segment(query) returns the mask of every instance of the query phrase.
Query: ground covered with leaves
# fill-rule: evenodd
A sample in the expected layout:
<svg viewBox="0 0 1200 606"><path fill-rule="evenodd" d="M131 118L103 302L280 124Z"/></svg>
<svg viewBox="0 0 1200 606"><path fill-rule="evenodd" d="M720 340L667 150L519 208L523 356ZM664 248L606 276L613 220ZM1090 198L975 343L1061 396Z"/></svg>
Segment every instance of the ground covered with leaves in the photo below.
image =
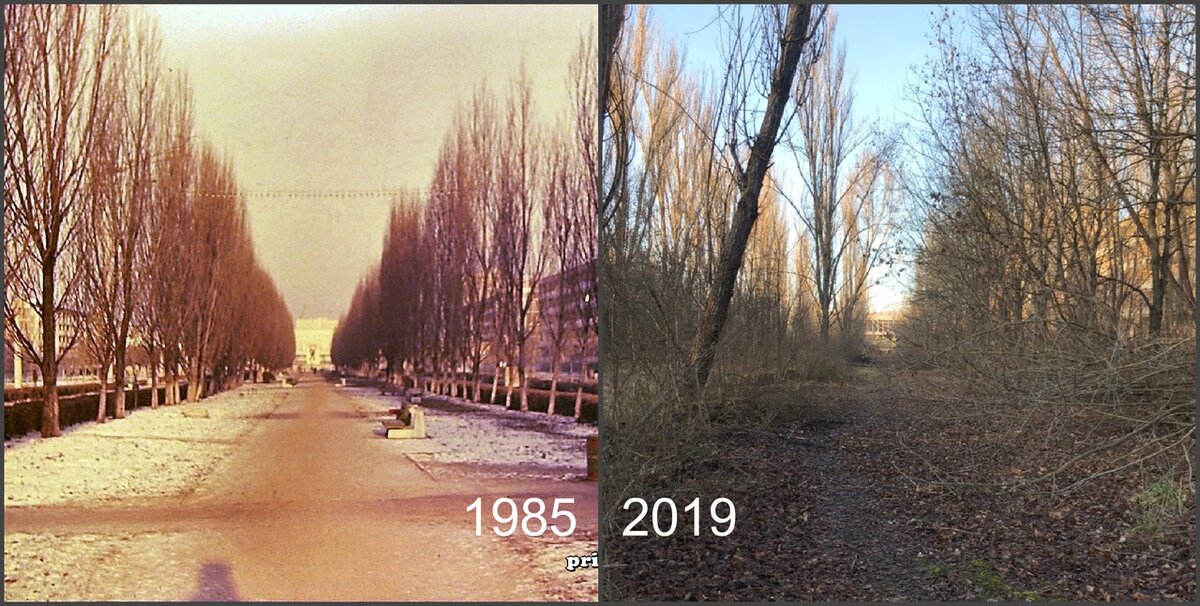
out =
<svg viewBox="0 0 1200 606"><path fill-rule="evenodd" d="M737 528L729 537L691 536L691 517L672 538L656 537L647 518L639 527L650 530L648 538L616 536L633 518L626 512L605 542L604 590L607 599L654 600L906 601L911 600L1141 600L1194 601L1196 588L1194 480L1179 479L1179 454L1171 453L1092 478L1114 466L1110 453L1095 453L1048 477L1073 454L1107 437L1102 425L1058 412L981 409L966 413L907 397L895 382L879 381L849 386L794 385L728 407L715 448L719 454L659 482L644 499L673 496L677 504L726 496L737 505ZM765 407L774 410L769 423L757 418Z"/></svg>

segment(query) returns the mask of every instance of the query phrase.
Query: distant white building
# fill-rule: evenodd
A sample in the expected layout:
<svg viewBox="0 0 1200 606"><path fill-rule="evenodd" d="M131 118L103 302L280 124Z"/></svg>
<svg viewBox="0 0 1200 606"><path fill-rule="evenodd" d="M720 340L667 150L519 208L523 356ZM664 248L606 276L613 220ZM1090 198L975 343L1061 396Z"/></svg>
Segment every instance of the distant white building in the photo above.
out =
<svg viewBox="0 0 1200 606"><path fill-rule="evenodd" d="M296 320L295 325L296 358L294 365L297 369L318 370L329 370L333 369L331 357L331 346L333 335L338 324L337 320L326 318L305 318Z"/></svg>
<svg viewBox="0 0 1200 606"><path fill-rule="evenodd" d="M95 380L98 376L98 364L85 346L80 342L78 333L81 329L82 317L78 311L64 309L57 315L56 332L57 352L61 359L58 365L58 383L86 380ZM26 383L40 384L39 369L31 360L23 356L16 345L17 339L6 322L4 332L4 369L5 385L19 387ZM17 323L25 335L40 344L41 332L41 321L34 309L26 301L16 300L12 308L5 311L15 314Z"/></svg>

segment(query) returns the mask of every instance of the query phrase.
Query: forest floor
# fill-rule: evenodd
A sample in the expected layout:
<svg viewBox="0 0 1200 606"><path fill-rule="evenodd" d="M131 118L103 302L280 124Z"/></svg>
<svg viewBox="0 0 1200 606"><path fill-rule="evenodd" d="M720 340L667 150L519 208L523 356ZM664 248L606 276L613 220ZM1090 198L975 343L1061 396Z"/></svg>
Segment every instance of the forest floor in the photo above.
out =
<svg viewBox="0 0 1200 606"><path fill-rule="evenodd" d="M597 533L596 483L587 481L582 429L529 419L520 424L503 411L476 410L469 415L452 402L426 401L428 440L388 440L378 435L379 421L396 402L369 389L336 387L321 381L301 382L298 387L246 386L193 404L132 411L128 419L72 427L63 437L45 440L31 436L5 442L4 596L6 601L348 600L355 601L454 600L594 600L597 594L596 570L565 571L565 557L594 553ZM466 508L479 496L487 503L499 497L526 498L574 498L578 530L569 538L475 535L475 518Z"/></svg>
<svg viewBox="0 0 1200 606"><path fill-rule="evenodd" d="M639 600L929 601L1120 600L1194 601L1196 587L1194 498L1188 497L1170 516L1147 511L1147 486L1162 476L1154 461L1104 476L1065 493L1041 482L1021 486L1022 481L1042 476L1063 451L1102 439L1092 427L1057 418L1053 425L1034 415L979 411L973 416L947 414L947 407L907 397L894 379L846 385L796 385L764 395L756 405L777 406L780 413L770 424L728 422L715 461L687 468L653 497L673 495L677 503L726 497L737 505L737 528L730 536L678 534L671 537L615 537L605 540L605 598ZM1101 469L1103 461L1086 457L1054 480L1060 488Z"/></svg>

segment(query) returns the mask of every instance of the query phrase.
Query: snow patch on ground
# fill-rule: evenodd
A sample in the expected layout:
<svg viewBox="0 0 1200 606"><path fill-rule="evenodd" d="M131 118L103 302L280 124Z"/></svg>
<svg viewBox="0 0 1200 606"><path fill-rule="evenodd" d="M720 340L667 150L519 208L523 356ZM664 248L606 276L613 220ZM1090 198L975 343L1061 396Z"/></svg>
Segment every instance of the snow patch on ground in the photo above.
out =
<svg viewBox="0 0 1200 606"><path fill-rule="evenodd" d="M567 478L578 478L587 472L585 437L597 434L595 426L579 423L572 417L508 410L502 406L474 403L462 399L438 396L438 399L467 410L438 410L438 402L426 402L424 406L428 439L391 440L397 450L409 455L418 463L463 464L490 466L493 475L548 475ZM398 406L398 398L379 394L377 389L357 387L339 387L352 399L359 414L389 418L388 409Z"/></svg>
<svg viewBox="0 0 1200 606"><path fill-rule="evenodd" d="M530 569L537 571L541 578L541 585L544 589L542 600L550 602L593 602L598 600L598 569L590 567L567 571L565 565L567 556L586 557L597 552L597 545L594 535L590 539L575 536L566 538L554 537L547 537L526 554L531 560Z"/></svg>
<svg viewBox="0 0 1200 606"><path fill-rule="evenodd" d="M197 592L198 580L182 570L188 548L199 540L199 531L184 533L124 533L110 534L6 533L4 539L4 601L71 601L85 599L92 601L132 600L173 601ZM132 574L112 573L124 567L141 569ZM148 568L173 572L166 574L146 574Z"/></svg>
<svg viewBox="0 0 1200 606"><path fill-rule="evenodd" d="M125 419L80 424L64 429L62 438L43 439L34 434L6 440L4 454L4 506L59 505L91 505L125 499L179 494L195 487L199 478L236 448L237 441L255 428L256 422L276 408L290 391L280 386L246 385L199 402L155 409L140 408L130 411ZM187 416L202 410L207 411L208 417Z"/></svg>

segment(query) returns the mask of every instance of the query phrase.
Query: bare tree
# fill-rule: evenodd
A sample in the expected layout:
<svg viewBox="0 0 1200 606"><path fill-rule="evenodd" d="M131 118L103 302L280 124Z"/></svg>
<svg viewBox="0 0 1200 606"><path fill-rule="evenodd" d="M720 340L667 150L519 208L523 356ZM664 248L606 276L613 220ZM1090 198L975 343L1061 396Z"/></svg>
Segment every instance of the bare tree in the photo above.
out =
<svg viewBox="0 0 1200 606"><path fill-rule="evenodd" d="M494 98L485 85L481 85L474 93L469 118L463 125L468 131L465 143L465 161L468 166L465 196L472 214L469 220L476 230L469 246L467 271L465 276L464 305L467 314L468 346L467 355L474 385L473 400L481 402L481 366L490 349L490 342L485 333L489 306L495 301L495 259L493 247L494 233L491 226L496 174L497 117ZM493 383L500 373L493 371ZM493 385L492 396L494 401L495 389Z"/></svg>
<svg viewBox="0 0 1200 606"><path fill-rule="evenodd" d="M166 380L165 403L178 404L180 399L180 376L183 352L182 348L187 312L185 306L178 303L178 298L192 282L191 275L196 266L188 255L188 214L195 191L195 164L191 99L186 79L181 73L168 83L163 93L158 127L153 135L161 140L156 145L159 151L154 158L153 202L145 207L146 235L142 242L140 257L135 267L139 275L136 280L146 294L141 297L137 323L151 359L152 406L157 403L157 366L161 366Z"/></svg>
<svg viewBox="0 0 1200 606"><path fill-rule="evenodd" d="M537 191L540 139L534 122L532 91L523 66L509 98L497 179L497 197L492 217L492 229L495 236L493 253L497 270L498 319L509 364L516 369L516 381L520 387L521 411L528 411L528 384L526 378L527 344L537 327L533 310L539 283L545 267L545 258L535 223L540 219L539 207L541 199ZM507 402L511 406L512 384L508 383Z"/></svg>
<svg viewBox="0 0 1200 606"><path fill-rule="evenodd" d="M572 293L568 294L571 278L569 271L574 268L574 247L577 213L574 208L581 203L579 190L572 174L572 152L567 141L560 137L551 139L546 159L545 197L542 244L553 271L541 286L538 303L540 321L550 341L551 383L548 413L554 415L558 391L558 385L564 348L568 334L568 322Z"/></svg>
<svg viewBox="0 0 1200 606"><path fill-rule="evenodd" d="M103 79L96 83L96 116L91 153L87 160L85 175L85 201L82 206L81 235L78 252L78 267L80 282L78 305L82 324L80 331L83 342L98 364L100 388L96 421L105 422L110 371L114 370L118 349L121 345L120 319L130 301L125 295L122 271L126 252L124 231L130 218L126 211L126 158L133 153L125 136L127 115L120 101L124 98L129 55L127 29L120 21L125 15L111 15L113 35L110 44L110 63Z"/></svg>
<svg viewBox="0 0 1200 606"><path fill-rule="evenodd" d="M160 45L156 25L141 13L132 15L121 6L112 12L109 64L104 81L99 83L94 149L88 163L87 179L88 191L87 218L80 261L84 285L80 310L87 319L84 334L91 350L101 366L98 420L104 421L109 368L113 371L116 398L114 417L119 419L125 416L125 380L126 356L135 306L135 257L146 235L145 209L151 204L153 169L154 129L158 127L158 93Z"/></svg>
<svg viewBox="0 0 1200 606"><path fill-rule="evenodd" d="M588 357L597 350L596 339L599 306L597 286L599 195L598 144L595 79L592 74L593 66L590 56L593 45L591 36L582 37L570 71L574 104L574 176L573 187L576 192L573 205L568 211L573 213L571 251L572 264L578 274L574 281L581 289L571 295L567 306L573 309L576 349L579 360L574 416L578 419L582 415L583 395L583 383L589 379Z"/></svg>
<svg viewBox="0 0 1200 606"><path fill-rule="evenodd" d="M39 364L45 390L41 432L44 437L60 436L57 389L58 364L75 341L78 327L60 326L59 321L76 293L76 250L80 212L85 195L85 179L97 117L98 83L105 80L113 8L70 5L4 6L5 51L5 182L4 218L6 233L5 276L5 331L25 357Z"/></svg>
<svg viewBox="0 0 1200 606"><path fill-rule="evenodd" d="M122 169L124 189L116 217L120 220L112 225L119 247L117 275L119 287L119 304L115 318L116 336L114 354L116 393L115 418L125 417L125 378L127 351L135 306L135 255L146 236L145 209L153 203L154 154L157 153L155 131L160 125L159 85L162 77L161 60L162 49L157 24L143 13L137 13L128 29L132 37L129 48L128 81L122 98L126 100L119 108L124 115L121 123L126 128L123 134L128 149Z"/></svg>
<svg viewBox="0 0 1200 606"><path fill-rule="evenodd" d="M774 148L777 143L786 106L795 84L795 75L806 46L815 35L812 25L821 21L821 10L814 16L811 5L788 5L785 17L782 7L768 7L763 15L765 35L777 37L778 45L767 45L757 60L758 64L772 65L762 120L756 135L743 134L741 140L750 142L744 170L740 151L734 151L733 163L738 189L738 199L729 233L721 245L716 275L700 316L695 337L690 348L691 375L688 379L694 389L702 389L707 382L716 353L716 346L726 319L735 284L751 231L758 216L758 199ZM739 74L741 57L736 52L731 54L727 74ZM730 90L736 90L746 83L735 77ZM730 150L737 150L737 142L730 140ZM744 107L744 99L733 103Z"/></svg>
<svg viewBox="0 0 1200 606"><path fill-rule="evenodd" d="M921 204L914 293L901 344L917 361L950 369L960 381L973 384L976 397L968 404L1074 411L1088 411L1071 422L1090 423L1095 416L1126 425L1126 432L1065 457L1066 465L1106 450L1117 454L1101 475L1194 440L1194 301L1195 165L1194 6L986 6L969 13L965 42L955 20L943 19L937 31L940 52L932 58L917 94L924 126L911 150L923 157L908 177L910 199ZM1043 479L1052 478L1066 467L1055 464Z"/></svg>
<svg viewBox="0 0 1200 606"><path fill-rule="evenodd" d="M387 381L395 380L403 387L406 379L405 367L413 367L416 385L422 381L425 358L430 350L426 343L430 331L438 329L434 305L425 305L431 286L428 281L433 275L427 267L431 260L426 253L428 241L424 233L422 214L423 201L414 193L405 193L394 201L379 267L379 306L380 352L387 365Z"/></svg>

